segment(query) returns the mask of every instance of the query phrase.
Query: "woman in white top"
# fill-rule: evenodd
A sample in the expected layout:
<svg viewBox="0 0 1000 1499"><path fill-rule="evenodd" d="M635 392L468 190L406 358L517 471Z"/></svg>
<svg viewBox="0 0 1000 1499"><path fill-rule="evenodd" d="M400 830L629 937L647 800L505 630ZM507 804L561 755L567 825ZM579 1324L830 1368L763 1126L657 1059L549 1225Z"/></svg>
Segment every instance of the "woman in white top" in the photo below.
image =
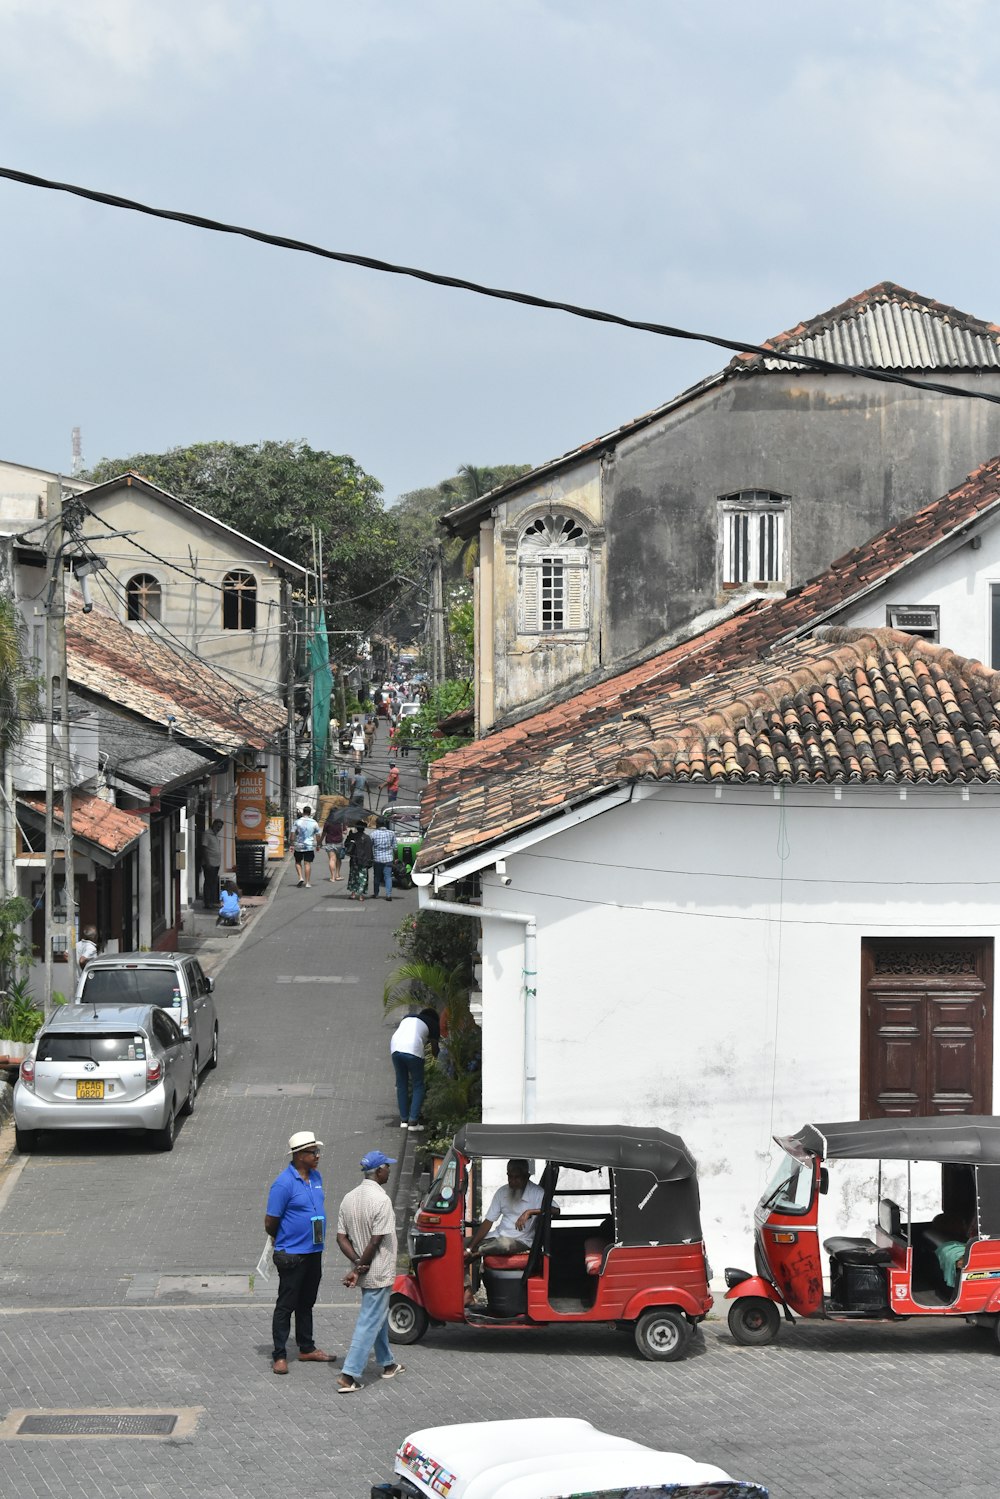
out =
<svg viewBox="0 0 1000 1499"><path fill-rule="evenodd" d="M426 1090L425 1077L425 1048L429 1045L433 1055L437 1057L440 1032L440 1022L436 1011L429 1007L418 1012L407 1015L395 1029L390 1042L390 1050L395 1074L397 1097L401 1128L420 1129L419 1117Z"/></svg>

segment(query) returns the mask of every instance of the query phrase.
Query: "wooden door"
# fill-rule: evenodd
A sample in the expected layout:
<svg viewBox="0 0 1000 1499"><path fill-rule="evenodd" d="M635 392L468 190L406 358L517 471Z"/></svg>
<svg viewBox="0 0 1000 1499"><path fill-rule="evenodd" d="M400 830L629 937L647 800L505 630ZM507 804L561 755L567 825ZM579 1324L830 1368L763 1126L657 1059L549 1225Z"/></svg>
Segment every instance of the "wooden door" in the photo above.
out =
<svg viewBox="0 0 1000 1499"><path fill-rule="evenodd" d="M911 939L865 939L862 949L862 1040L860 1118L992 1113L992 939Z"/></svg>

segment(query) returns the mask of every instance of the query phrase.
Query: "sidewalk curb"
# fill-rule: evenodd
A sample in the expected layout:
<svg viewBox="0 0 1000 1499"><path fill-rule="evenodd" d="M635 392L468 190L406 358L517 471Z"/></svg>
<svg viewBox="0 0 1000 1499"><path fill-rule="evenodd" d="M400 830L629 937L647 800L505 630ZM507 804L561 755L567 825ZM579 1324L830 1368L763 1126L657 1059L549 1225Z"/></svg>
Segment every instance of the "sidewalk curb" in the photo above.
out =
<svg viewBox="0 0 1000 1499"><path fill-rule="evenodd" d="M255 908L257 914L252 922L246 923L235 936L228 939L225 949L218 956L218 961L210 968L213 979L240 949L248 937L254 933L258 921L271 907L281 886L283 877L291 863L292 857L291 850L288 850L281 860L274 863L272 876L269 881L264 903Z"/></svg>

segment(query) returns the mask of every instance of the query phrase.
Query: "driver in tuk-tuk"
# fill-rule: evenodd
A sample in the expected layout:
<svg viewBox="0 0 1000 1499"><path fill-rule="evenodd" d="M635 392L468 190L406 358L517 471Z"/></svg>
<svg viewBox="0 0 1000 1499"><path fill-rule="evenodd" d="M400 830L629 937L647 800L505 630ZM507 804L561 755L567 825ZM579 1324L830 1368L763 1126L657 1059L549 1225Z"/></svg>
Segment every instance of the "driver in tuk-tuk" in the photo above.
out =
<svg viewBox="0 0 1000 1499"><path fill-rule="evenodd" d="M507 1162L507 1186L499 1188L493 1197L482 1222L466 1250L466 1264L481 1255L516 1255L526 1253L533 1244L537 1221L544 1202L544 1191L541 1185L531 1180L529 1163L526 1159L514 1158ZM552 1213L558 1215L558 1205L553 1203Z"/></svg>

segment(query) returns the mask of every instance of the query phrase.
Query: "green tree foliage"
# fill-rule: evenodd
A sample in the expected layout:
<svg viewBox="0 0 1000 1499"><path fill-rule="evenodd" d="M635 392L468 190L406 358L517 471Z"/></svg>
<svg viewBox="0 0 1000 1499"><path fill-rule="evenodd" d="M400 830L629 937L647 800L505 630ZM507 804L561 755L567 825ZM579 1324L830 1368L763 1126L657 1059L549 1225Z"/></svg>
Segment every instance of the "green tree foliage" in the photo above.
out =
<svg viewBox="0 0 1000 1499"><path fill-rule="evenodd" d="M101 460L85 477L100 484L130 469L299 564L312 567L314 526L322 538L328 613L339 627L360 627L381 616L391 602L400 559L398 515L384 508L381 484L350 457L313 449L303 442L269 440L245 445L217 441L176 448L160 454L136 454L123 458Z"/></svg>
<svg viewBox="0 0 1000 1499"><path fill-rule="evenodd" d="M0 594L0 762L22 738L25 721L38 717L38 681L31 673L25 649L23 624L16 606L10 597Z"/></svg>
<svg viewBox="0 0 1000 1499"><path fill-rule="evenodd" d="M476 544L456 537L446 541L438 520L448 511L481 496L529 471L530 465L506 464L483 466L465 464L460 466L456 474L434 486L422 488L403 494L393 508L399 519L401 542L409 557L415 558L427 552L433 544L444 541L445 579L457 581L469 576L476 557Z"/></svg>

